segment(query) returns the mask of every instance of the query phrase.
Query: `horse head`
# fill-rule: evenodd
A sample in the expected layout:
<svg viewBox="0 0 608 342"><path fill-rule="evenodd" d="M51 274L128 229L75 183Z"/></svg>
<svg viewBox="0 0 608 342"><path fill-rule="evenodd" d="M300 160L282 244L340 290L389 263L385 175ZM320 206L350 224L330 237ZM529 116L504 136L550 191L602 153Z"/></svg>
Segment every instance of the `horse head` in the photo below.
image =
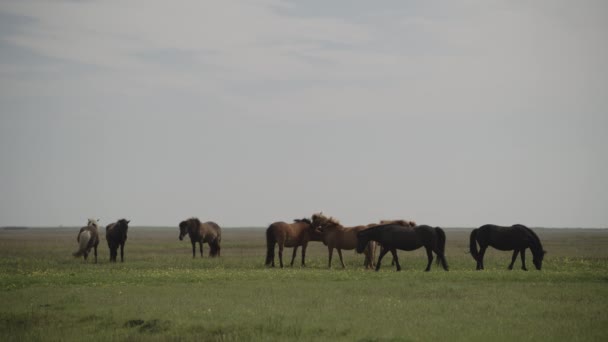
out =
<svg viewBox="0 0 608 342"><path fill-rule="evenodd" d="M130 222L130 220L122 219L121 219L117 221L116 226L117 230L122 232L125 234L127 233L128 229L128 225Z"/></svg>
<svg viewBox="0 0 608 342"><path fill-rule="evenodd" d="M319 213L317 214L313 214L312 219L312 227L317 230L321 232L323 232L330 229L341 227L340 222L332 217L327 217L322 214L323 213Z"/></svg>
<svg viewBox="0 0 608 342"><path fill-rule="evenodd" d="M183 237L188 234L188 221L181 221L179 225L179 231L180 231L179 235L179 239L180 241L183 240Z"/></svg>
<svg viewBox="0 0 608 342"><path fill-rule="evenodd" d="M369 241L365 236L365 231L361 231L357 233L357 239L356 252L359 253L363 253Z"/></svg>
<svg viewBox="0 0 608 342"><path fill-rule="evenodd" d="M99 219L95 219L89 218L88 221L87 226L91 226L98 227Z"/></svg>
<svg viewBox="0 0 608 342"><path fill-rule="evenodd" d="M546 251L541 249L540 250L535 252L536 251L532 250L533 254L533 263L537 270L541 270L543 260L546 253Z"/></svg>

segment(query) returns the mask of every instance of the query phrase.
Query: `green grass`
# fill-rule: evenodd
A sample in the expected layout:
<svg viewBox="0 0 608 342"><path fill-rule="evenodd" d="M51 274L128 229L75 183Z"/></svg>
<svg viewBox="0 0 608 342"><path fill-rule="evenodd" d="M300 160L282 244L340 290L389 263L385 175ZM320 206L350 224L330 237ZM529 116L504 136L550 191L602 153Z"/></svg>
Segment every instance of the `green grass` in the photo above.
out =
<svg viewBox="0 0 608 342"><path fill-rule="evenodd" d="M451 270L447 273L434 264L431 272L422 272L427 261L423 251L399 253L404 271L395 273L387 257L379 273L362 269L362 257L351 251L344 252L347 268L343 270L335 253L333 269L327 269L327 249L317 242L309 248L306 268L267 269L263 265L265 253L264 231L260 229L224 229L221 258L192 259L189 241L177 241L177 229L131 228L125 251L125 263L110 264L105 240L100 244L98 265L70 257L76 246L77 229L54 229L0 230L0 340L201 340L220 341L243 340L342 340L346 341L487 340L607 340L608 333L608 230L537 230L548 252L542 271L534 271L528 251L528 273L518 269L507 271L511 253L488 250L485 271L478 272L470 255L466 254L468 229L446 229L448 241L447 255ZM289 262L292 252L288 249L285 262Z"/></svg>

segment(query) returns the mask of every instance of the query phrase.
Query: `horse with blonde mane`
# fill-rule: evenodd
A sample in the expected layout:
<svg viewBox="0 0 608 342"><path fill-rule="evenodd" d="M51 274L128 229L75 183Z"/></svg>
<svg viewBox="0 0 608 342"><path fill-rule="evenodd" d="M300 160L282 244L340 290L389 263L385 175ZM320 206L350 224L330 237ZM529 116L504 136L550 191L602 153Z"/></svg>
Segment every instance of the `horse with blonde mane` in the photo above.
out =
<svg viewBox="0 0 608 342"><path fill-rule="evenodd" d="M315 230L310 219L305 218L303 219L295 219L293 223L288 223L281 221L274 222L266 229L267 251L265 265L275 267L274 256L274 248L278 243L279 251L279 259L280 267L283 268L283 253L284 247L294 247L290 266L293 266L298 247L302 246L301 258L302 266L305 267L305 255L308 242L313 241L321 241L321 235L319 231Z"/></svg>
<svg viewBox="0 0 608 342"><path fill-rule="evenodd" d="M77 242L79 243L79 249L75 252L73 254L74 257L78 257L83 256L86 262L91 249L94 249L95 263L97 263L97 247L99 243L98 225L99 219L88 219L87 226L80 228L77 238Z"/></svg>
<svg viewBox="0 0 608 342"><path fill-rule="evenodd" d="M346 227L342 226L338 220L331 217L326 217L321 213L312 215L312 223L315 229L317 229L322 232L322 241L328 248L328 268L331 268L333 252L334 249L337 249L342 267L345 268L341 251L344 250L354 250L357 246L357 233L374 226L375 224ZM366 246L365 252L365 260L364 264L366 268L373 268L374 263L373 262L375 250L375 245L371 243Z"/></svg>

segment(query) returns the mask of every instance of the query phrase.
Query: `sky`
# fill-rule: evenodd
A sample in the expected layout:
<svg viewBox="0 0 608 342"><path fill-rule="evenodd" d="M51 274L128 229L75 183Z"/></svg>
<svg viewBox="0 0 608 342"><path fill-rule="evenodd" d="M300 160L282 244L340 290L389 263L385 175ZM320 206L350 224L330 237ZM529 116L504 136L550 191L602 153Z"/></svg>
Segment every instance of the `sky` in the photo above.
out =
<svg viewBox="0 0 608 342"><path fill-rule="evenodd" d="M202 1L131 1L21 0L0 2L0 226L79 226L92 216L105 224L127 217L134 226L177 226L181 220L194 216L226 226L258 226L305 217L320 211L348 225L365 224L383 219L403 218L434 226L471 227L491 223L506 225L520 223L536 227L608 227L608 3L604 1L343 1L236 0Z"/></svg>

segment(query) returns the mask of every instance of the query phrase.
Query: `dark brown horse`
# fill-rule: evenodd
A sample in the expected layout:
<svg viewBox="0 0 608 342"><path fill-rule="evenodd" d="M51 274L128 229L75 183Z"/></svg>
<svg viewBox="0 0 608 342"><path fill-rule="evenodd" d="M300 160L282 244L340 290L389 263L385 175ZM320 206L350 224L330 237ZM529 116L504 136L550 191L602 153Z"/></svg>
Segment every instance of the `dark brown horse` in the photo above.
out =
<svg viewBox="0 0 608 342"><path fill-rule="evenodd" d="M361 231L357 233L357 252L362 253L369 241L377 241L382 247L376 266L376 271L378 271L381 265L381 260L389 250L392 254L396 264L397 271L401 270L396 251L397 249L411 251L421 247L425 247L428 259L428 263L425 271L429 271L433 258L433 251L438 256L437 262L441 264L446 271L449 269L445 257L445 247L446 237L444 232L441 228L422 225L413 227L405 226L398 224L388 224L374 227Z"/></svg>
<svg viewBox="0 0 608 342"><path fill-rule="evenodd" d="M357 233L365 230L374 225L363 225L351 227L343 227L339 222L339 221L331 217L327 217L320 213L313 215L312 220L313 227L322 232L322 241L328 248L329 259L328 260L328 267L331 268L333 250L337 249L342 267L345 268L341 251L344 250L354 250L357 246ZM373 267L373 254L375 251L375 246L372 241L366 247L364 251L366 257L364 264L367 269Z"/></svg>
<svg viewBox="0 0 608 342"><path fill-rule="evenodd" d="M489 245L499 250L506 251L513 250L512 260L507 269L512 270L518 254L521 254L522 269L527 271L525 263L525 250L530 247L533 257L533 263L537 270L541 270L543 260L545 252L538 236L529 228L521 224L517 224L509 227L488 224L473 230L470 236L470 250L471 254L477 263L477 270L484 270L483 260L485 252ZM476 250L479 243L480 251Z"/></svg>
<svg viewBox="0 0 608 342"><path fill-rule="evenodd" d="M389 224L396 224L401 225L407 227L414 227L417 225L415 221L405 220L400 219L398 220L381 220L379 224L374 225L370 225L368 226L373 226ZM391 266L395 266L395 260L393 257L391 264Z"/></svg>
<svg viewBox="0 0 608 342"><path fill-rule="evenodd" d="M200 250L201 259L203 256L203 243L207 243L210 248L209 256L212 257L220 256L221 229L219 225L214 222L210 221L203 223L197 218L190 218L190 219L180 222L179 227L180 231L179 238L180 242L187 233L191 239L193 259L195 258L196 250L196 243L199 242Z"/></svg>
<svg viewBox="0 0 608 342"><path fill-rule="evenodd" d="M277 243L279 247L279 257L280 267L283 268L283 253L284 247L294 247L290 266L293 266L298 247L302 245L302 266L305 266L305 259L306 249L309 241L321 241L321 236L320 232L314 229L309 219L305 218L303 219L296 219L291 224L281 221L272 223L266 230L267 250L265 265L274 267L274 248Z"/></svg>
<svg viewBox="0 0 608 342"><path fill-rule="evenodd" d="M130 221L125 219L121 219L116 222L110 224L106 226L106 238L110 251L110 262L116 262L118 248L120 247L121 262L124 262L124 246L126 242L127 238L128 224Z"/></svg>
<svg viewBox="0 0 608 342"><path fill-rule="evenodd" d="M79 232L77 237L77 241L79 244L79 249L75 252L73 254L74 257L78 257L83 256L86 262L88 255L92 249L94 250L95 262L97 264L97 247L99 243L98 224L98 220L93 219L89 219L87 226L81 228Z"/></svg>

